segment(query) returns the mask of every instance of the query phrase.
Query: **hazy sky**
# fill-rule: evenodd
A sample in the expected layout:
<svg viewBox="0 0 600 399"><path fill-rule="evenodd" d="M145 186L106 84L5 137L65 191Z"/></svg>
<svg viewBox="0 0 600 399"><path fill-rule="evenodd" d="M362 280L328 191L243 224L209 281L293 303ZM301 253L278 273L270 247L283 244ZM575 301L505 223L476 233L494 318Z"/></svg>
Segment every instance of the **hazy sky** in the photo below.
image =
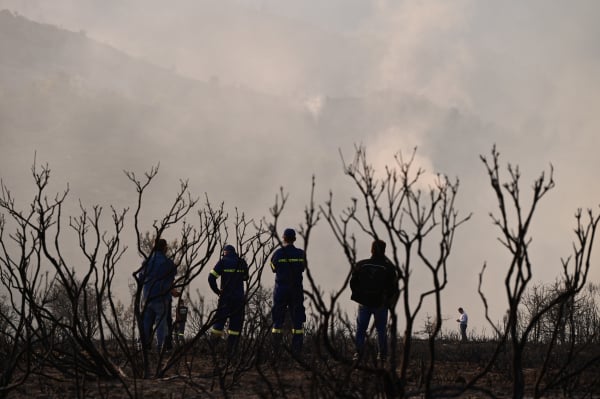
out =
<svg viewBox="0 0 600 399"><path fill-rule="evenodd" d="M223 153L199 148L192 165L168 147L175 131L151 138L167 148L160 162L165 174L159 184L177 186L177 177L190 178L193 189L255 215L265 215L280 185L290 192L291 202L283 223L296 226L302 219L302 208L308 197L311 175L316 174L318 200L323 201L331 188L340 190L339 205L349 202L337 148L350 155L355 142L365 143L371 160L377 167L392 163L395 151L409 152L418 145L418 163L431 173L444 173L461 180L458 208L463 215L473 212L473 219L459 230L449 266L449 285L444 295L445 328L454 329L455 308L462 305L470 315L474 329L486 329L477 289L478 274L484 262L488 263L485 286L495 319L499 319L507 305L502 284L507 260L488 215L497 208L480 157L497 144L503 161L521 165L523 192L527 193L533 179L553 164L557 187L542 201L533 226L531 252L535 267L533 281L552 281L560 270L560 258L570 255L574 214L578 207L598 209L600 194L596 174L600 167L597 152L600 127L600 3L596 1L403 1L315 0L293 1L269 0L182 0L167 2L156 0L0 0L0 9L9 8L30 19L86 33L87 37L189 78L264 95L266 100L304 109L314 121L269 120L269 126L282 126L277 132L251 128L252 115L230 115L230 129L223 133ZM333 239L322 222L310 254L311 264L327 289L337 287L340 268L347 270L339 253L327 253ZM325 111L340 99L360 100L360 112L370 117L357 124L352 118L322 120ZM77 146L54 153L37 152L41 158L65 164L57 178L68 181L73 173L86 174L86 164L64 161ZM30 156L17 165L0 164L2 179L15 184L28 173ZM122 179L122 169L147 169L150 164L112 165L102 178ZM600 282L600 271L595 261L590 280ZM0 159L6 158L8 148L0 148ZM92 197L104 202L102 189ZM244 182L252 175L261 181Z"/></svg>

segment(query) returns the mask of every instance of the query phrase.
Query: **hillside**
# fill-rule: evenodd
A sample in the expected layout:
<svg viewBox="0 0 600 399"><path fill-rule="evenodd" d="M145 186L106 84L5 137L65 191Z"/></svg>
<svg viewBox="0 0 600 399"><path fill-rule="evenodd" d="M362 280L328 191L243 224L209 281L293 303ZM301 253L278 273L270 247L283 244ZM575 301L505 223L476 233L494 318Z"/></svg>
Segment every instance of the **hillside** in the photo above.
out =
<svg viewBox="0 0 600 399"><path fill-rule="evenodd" d="M3 10L0 14L0 51L4 56L0 60L0 127L2 148L12 148L0 161L5 165L23 157L33 159L33 153L37 148L40 158L61 164L68 158L74 158L67 166L79 173L104 170L114 167L119 171L124 168L149 166L159 161L177 166L172 169L175 174L189 170L190 166L200 166L210 154L230 152L232 148L245 147L235 156L243 162L251 162L250 154L260 151L265 142L280 143L283 137L280 133L300 134L309 120L303 111L294 104L241 88L226 87L184 78L172 72L131 57L115 49L91 40L82 34L31 21ZM211 167L222 168L226 159L221 158ZM73 169L73 165L86 165L85 169ZM253 137L248 142L243 137Z"/></svg>
<svg viewBox="0 0 600 399"><path fill-rule="evenodd" d="M177 70L185 76L206 81L212 77L233 85L243 84L278 95L293 93L326 93L330 95L346 95L348 82L353 82L354 89L362 89L360 78L368 68L368 63L382 50L379 45L340 33L326 23L316 24L306 20L269 12L269 8L248 2L243 4L236 0L206 1L180 0L170 3L154 0L120 2L106 7L104 2L88 1L84 11L79 1L63 0L50 3L37 0L0 0L0 8L15 10L33 20L56 24L73 31L85 30L91 36L131 54L140 55L152 63ZM79 10L76 17L73 10Z"/></svg>
<svg viewBox="0 0 600 399"><path fill-rule="evenodd" d="M489 143L480 135L478 122L467 115L435 106L426 99L395 92L371 93L361 97L317 97L312 99L290 96L285 97L262 94L240 86L226 86L215 79L205 82L182 77L174 71L159 67L89 38L86 34L32 21L8 11L1 11L0 17L0 73L0 146L10 149L0 159L1 170L13 169L15 181L24 181L35 150L39 160L48 161L79 195L96 191L95 181L103 181L116 197L129 188L121 170L139 170L161 162L164 176L171 181L188 177L218 199L228 201L244 192L260 193L255 202L262 213L280 185L288 186L293 174L308 184L311 175L315 174L325 186L333 183L341 171L338 149L352 150L354 143L370 143L375 152L411 149L418 145L423 156L440 152L440 166L457 154L464 155L464 148L457 136L466 139L486 150ZM277 167L285 159L286 170Z"/></svg>

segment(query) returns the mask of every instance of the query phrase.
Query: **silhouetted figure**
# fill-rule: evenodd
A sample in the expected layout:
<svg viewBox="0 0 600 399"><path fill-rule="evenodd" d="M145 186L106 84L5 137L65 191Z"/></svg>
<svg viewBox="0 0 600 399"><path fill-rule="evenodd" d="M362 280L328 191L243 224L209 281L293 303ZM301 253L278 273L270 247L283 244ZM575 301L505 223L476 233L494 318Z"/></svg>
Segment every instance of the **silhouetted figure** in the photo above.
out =
<svg viewBox="0 0 600 399"><path fill-rule="evenodd" d="M356 347L355 360L359 359L363 354L367 331L371 317L373 316L378 339L378 359L385 360L387 353L387 338L386 329L389 309L395 305L399 294L397 269L385 255L386 243L380 240L375 240L372 244L370 258L359 261L353 269L350 282L352 294L351 299L358 303L357 327L355 343Z"/></svg>
<svg viewBox="0 0 600 399"><path fill-rule="evenodd" d="M462 342L466 342L467 340L467 336L466 332L468 321L468 316L467 314L462 307L458 307L458 311L460 315L459 319L456 320L459 324L461 334L461 338Z"/></svg>
<svg viewBox="0 0 600 399"><path fill-rule="evenodd" d="M176 267L172 260L168 258L166 254L167 248L167 241L163 239L157 239L151 255L143 264L138 277L143 285L142 290L143 295L142 308L144 343L146 348L150 348L154 332L156 332L157 350L160 352L163 348L167 336L169 332L168 320L171 309L171 291L176 273Z"/></svg>
<svg viewBox="0 0 600 399"><path fill-rule="evenodd" d="M174 330L175 343L178 345L183 345L184 341L185 326L187 321L188 308L185 303L183 296L180 296L178 300L176 309L174 326L173 330Z"/></svg>
<svg viewBox="0 0 600 399"><path fill-rule="evenodd" d="M218 305L215 317L215 321L211 332L212 336L218 338L223 336L226 322L229 321L228 328L227 348L228 354L232 354L236 347L242 330L244 317L245 295L244 283L248 278L248 266L246 262L236 254L235 249L232 245L226 245L223 250L223 256L217 263L207 278L211 289L219 296ZM221 278L220 285L220 289L217 285L216 278Z"/></svg>
<svg viewBox="0 0 600 399"><path fill-rule="evenodd" d="M283 245L275 251L271 259L271 267L275 275L275 283L273 297L272 318L273 322L272 335L276 351L281 342L286 313L290 313L292 324L292 352L297 355L301 354L303 343L303 325L306 319L304 306L303 273L307 264L305 250L293 246L296 239L296 233L294 229L286 228L283 234Z"/></svg>

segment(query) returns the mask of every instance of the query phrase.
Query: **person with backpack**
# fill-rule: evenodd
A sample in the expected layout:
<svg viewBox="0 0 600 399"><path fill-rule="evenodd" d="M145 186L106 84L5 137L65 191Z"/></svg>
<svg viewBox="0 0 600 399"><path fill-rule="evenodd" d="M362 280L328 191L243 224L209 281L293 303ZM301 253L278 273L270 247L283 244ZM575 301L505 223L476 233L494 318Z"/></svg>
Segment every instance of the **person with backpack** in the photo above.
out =
<svg viewBox="0 0 600 399"><path fill-rule="evenodd" d="M273 322L272 333L274 344L273 350L276 354L281 343L284 323L286 314L290 313L292 325L292 338L291 347L293 355L300 355L302 350L304 330L303 325L306 319L304 304L303 273L307 264L305 250L295 247L296 233L294 229L286 228L283 233L283 245L275 251L271 259L271 268L275 276L275 284L273 295L272 318Z"/></svg>
<svg viewBox="0 0 600 399"><path fill-rule="evenodd" d="M351 299L359 304L357 317L356 336L355 340L356 350L353 360L358 360L363 354L367 331L371 317L373 316L378 339L378 359L384 361L387 355L387 342L386 329L389 309L395 306L399 293L397 269L385 255L386 243L380 240L374 240L371 247L371 257L357 262L353 269L350 281L350 285L352 293Z"/></svg>
<svg viewBox="0 0 600 399"><path fill-rule="evenodd" d="M208 282L211 289L219 297L217 310L215 316L215 322L212 328L211 335L215 338L221 338L224 334L224 326L228 320L227 354L231 355L235 349L243 327L245 300L245 295L244 282L248 280L249 276L248 271L248 266L245 260L238 256L233 245L226 245L223 249L222 256L208 276ZM219 288L216 281L217 278L221 278L221 283Z"/></svg>

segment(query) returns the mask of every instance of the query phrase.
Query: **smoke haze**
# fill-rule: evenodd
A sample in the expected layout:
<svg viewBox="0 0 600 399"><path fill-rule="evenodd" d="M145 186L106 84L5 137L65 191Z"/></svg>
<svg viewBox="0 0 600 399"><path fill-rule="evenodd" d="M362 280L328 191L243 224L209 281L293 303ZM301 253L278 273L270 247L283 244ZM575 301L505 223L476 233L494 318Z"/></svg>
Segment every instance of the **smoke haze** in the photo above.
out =
<svg viewBox="0 0 600 399"><path fill-rule="evenodd" d="M600 164L597 154L600 110L600 4L596 1L557 2L537 1L374 1L186 0L167 2L156 0L0 0L0 31L0 178L25 202L31 197L30 168L34 157L51 165L57 192L69 183L73 203L80 197L84 204L134 206L135 192L122 170L141 172L160 162L160 172L145 205L148 226L167 206L180 178L189 179L193 192L225 205L230 212L237 207L256 219L266 215L280 186L291 194L282 224L297 227L310 194L311 175L317 176L317 202L322 203L333 189L338 209L347 204L354 191L343 173L338 150L350 158L356 143L363 143L378 171L392 164L395 152L409 153L418 146L416 162L432 176L439 172L460 179L458 210L465 216L472 212L473 218L458 231L449 266L449 285L444 294L444 314L453 321L456 307L464 306L477 330L484 330L483 311L477 292L478 274L484 262L488 264L484 285L494 320L499 320L507 307L503 285L507 257L489 217L496 203L479 155L487 155L496 143L503 162L521 165L523 195L528 195L532 180L553 164L557 186L542 201L533 225L531 250L535 281L552 281L560 270L560 258L570 255L575 210L580 207L598 210L600 187L595 183ZM309 262L325 291L340 287L339 275L347 270L341 249L332 255L334 239L321 222L310 245ZM591 281L600 282L600 269L592 267ZM369 248L366 244L358 256L367 257ZM128 262L139 264L134 250Z"/></svg>

